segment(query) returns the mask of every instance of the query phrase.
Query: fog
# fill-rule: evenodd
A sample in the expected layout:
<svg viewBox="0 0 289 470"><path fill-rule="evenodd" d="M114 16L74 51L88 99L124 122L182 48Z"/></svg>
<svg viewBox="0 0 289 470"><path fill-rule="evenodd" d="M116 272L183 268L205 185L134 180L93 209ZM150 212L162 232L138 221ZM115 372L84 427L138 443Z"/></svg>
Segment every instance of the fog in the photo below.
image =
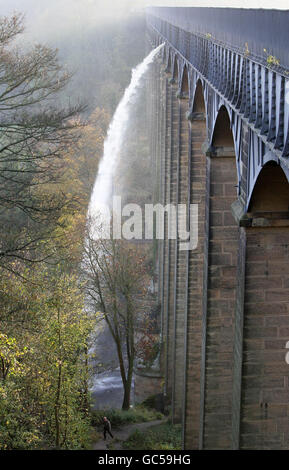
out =
<svg viewBox="0 0 289 470"><path fill-rule="evenodd" d="M14 11L22 11L26 13L26 20L31 35L40 39L44 38L48 39L74 32L87 29L100 23L104 24L110 22L117 20L132 12L138 11L146 6L152 5L173 6L227 7L242 8L263 8L288 9L288 0L278 0L274 2L271 0L206 0L199 1L195 0L91 0L50 0L48 3L47 0L0 0L0 8L1 14L8 14Z"/></svg>
<svg viewBox="0 0 289 470"><path fill-rule="evenodd" d="M105 107L112 113L115 109L124 89L129 84L131 68L137 65L145 55L145 27L143 11L145 6L153 5L174 6L230 7L249 8L276 8L283 9L288 8L288 0L278 0L274 2L270 0L178 0L49 0L0 0L0 14L8 15L16 11L24 13L26 30L21 39L21 44L28 44L32 42L40 42L58 48L61 62L76 74L67 90L67 95L73 99L77 97L89 102L91 110L97 106Z"/></svg>

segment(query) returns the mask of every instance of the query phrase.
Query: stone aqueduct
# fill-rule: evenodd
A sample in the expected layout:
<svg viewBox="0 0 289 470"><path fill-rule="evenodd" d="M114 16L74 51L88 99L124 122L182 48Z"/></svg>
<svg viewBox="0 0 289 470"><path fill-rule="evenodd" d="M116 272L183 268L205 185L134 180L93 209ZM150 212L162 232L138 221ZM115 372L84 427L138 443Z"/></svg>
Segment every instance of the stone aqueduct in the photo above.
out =
<svg viewBox="0 0 289 470"><path fill-rule="evenodd" d="M286 362L286 344L289 339L289 165L289 56L287 52L289 12L248 10L192 8L149 8L147 12L147 30L150 47L165 43L161 57L152 68L149 83L151 126L151 149L159 180L158 200L164 204L198 204L198 247L193 251L179 251L179 239L160 241L158 251L158 292L161 309L162 355L161 362L164 377L164 392L170 405L174 422L182 422L184 449L289 449L289 366Z"/></svg>

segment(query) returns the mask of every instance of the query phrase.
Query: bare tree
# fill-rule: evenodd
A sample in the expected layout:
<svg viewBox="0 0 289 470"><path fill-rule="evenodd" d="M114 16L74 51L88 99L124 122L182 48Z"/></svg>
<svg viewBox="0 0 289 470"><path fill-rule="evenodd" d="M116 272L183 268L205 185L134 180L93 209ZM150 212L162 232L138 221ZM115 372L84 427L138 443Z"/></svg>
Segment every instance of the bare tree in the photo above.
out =
<svg viewBox="0 0 289 470"><path fill-rule="evenodd" d="M88 297L94 310L100 312L100 318L104 318L108 326L116 346L124 392L122 408L127 410L130 405L130 397L134 363L136 356L136 332L143 307L143 300L147 293L148 279L148 258L144 249L124 240L112 240L95 239L88 230L83 263L84 275L87 281L86 285Z"/></svg>
<svg viewBox="0 0 289 470"><path fill-rule="evenodd" d="M2 223L0 250L0 263L2 267L11 266L11 260L19 259L35 261L35 247L40 241L48 238L51 231L51 223L56 223L60 212L64 208L74 204L65 194L58 191L57 195L44 189L59 182L65 170L62 157L68 146L79 138L76 129L80 127L79 114L85 107L81 104L73 105L59 105L60 100L59 93L65 87L71 75L62 68L58 61L57 50L38 44L26 51L15 45L15 39L24 31L22 14L9 17L0 17L0 216ZM13 219L13 231L9 223ZM42 253L42 259L46 257L48 253Z"/></svg>

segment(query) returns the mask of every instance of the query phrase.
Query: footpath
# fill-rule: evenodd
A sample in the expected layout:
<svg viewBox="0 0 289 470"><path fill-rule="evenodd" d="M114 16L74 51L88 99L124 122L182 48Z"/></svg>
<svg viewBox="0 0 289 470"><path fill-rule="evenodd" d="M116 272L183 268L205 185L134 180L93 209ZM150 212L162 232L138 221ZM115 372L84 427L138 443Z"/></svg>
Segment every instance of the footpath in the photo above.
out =
<svg viewBox="0 0 289 470"><path fill-rule="evenodd" d="M101 439L93 445L93 450L122 450L122 443L127 440L130 435L136 430L144 431L146 429L164 422L164 420L156 420L152 421L140 423L137 423L126 425L117 428L111 429L114 436L113 440L109 435L106 440Z"/></svg>

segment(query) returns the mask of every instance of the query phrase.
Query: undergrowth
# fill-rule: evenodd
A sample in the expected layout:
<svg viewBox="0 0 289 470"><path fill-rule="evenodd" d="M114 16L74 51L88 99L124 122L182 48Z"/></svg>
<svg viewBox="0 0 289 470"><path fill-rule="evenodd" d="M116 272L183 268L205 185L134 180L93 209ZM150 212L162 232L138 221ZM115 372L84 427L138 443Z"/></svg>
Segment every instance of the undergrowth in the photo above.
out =
<svg viewBox="0 0 289 470"><path fill-rule="evenodd" d="M155 410L146 408L145 406L138 405L126 411L122 410L114 409L96 410L92 411L92 425L97 427L102 425L103 421L103 416L105 416L110 420L112 427L118 427L122 425L133 423L146 422L164 418L163 417L163 414Z"/></svg>
<svg viewBox="0 0 289 470"><path fill-rule="evenodd" d="M154 426L144 431L136 430L131 434L127 441L123 442L123 448L131 450L182 450L181 425L173 425L167 422L167 423L162 424Z"/></svg>

